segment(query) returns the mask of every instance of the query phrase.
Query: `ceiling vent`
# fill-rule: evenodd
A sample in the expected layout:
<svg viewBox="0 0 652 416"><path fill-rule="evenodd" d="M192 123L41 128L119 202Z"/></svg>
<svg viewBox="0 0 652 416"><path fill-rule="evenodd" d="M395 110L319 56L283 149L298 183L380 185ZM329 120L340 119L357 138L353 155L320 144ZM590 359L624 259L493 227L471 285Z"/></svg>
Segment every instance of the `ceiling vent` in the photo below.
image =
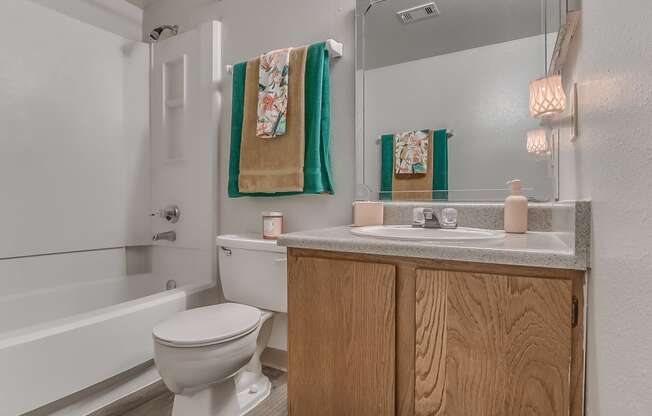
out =
<svg viewBox="0 0 652 416"><path fill-rule="evenodd" d="M434 2L429 3L425 4L397 12L397 15L404 24L408 24L416 22L422 20L439 16L440 14L439 10Z"/></svg>

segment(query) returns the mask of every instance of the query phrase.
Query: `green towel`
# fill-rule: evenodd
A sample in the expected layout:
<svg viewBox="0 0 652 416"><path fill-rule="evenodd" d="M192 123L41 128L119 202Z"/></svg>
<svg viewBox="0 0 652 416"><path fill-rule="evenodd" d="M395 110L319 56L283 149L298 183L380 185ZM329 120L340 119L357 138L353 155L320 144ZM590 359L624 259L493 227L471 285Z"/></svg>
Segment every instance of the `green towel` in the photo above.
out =
<svg viewBox="0 0 652 416"><path fill-rule="evenodd" d="M243 196L238 192L239 168L244 110L244 90L246 75L246 62L236 64L233 68L232 93L231 135L229 170L228 195L231 197Z"/></svg>
<svg viewBox="0 0 652 416"><path fill-rule="evenodd" d="M434 156L433 165L433 188L432 200L448 200L448 147L447 149L448 140L447 131L445 129L434 131L433 137L434 141L433 156Z"/></svg>
<svg viewBox="0 0 652 416"><path fill-rule="evenodd" d="M443 129L434 131L433 136L433 147L433 167L432 200L448 200L448 166L447 131ZM394 134L381 135L381 179L379 200L392 200L392 181L394 173Z"/></svg>
<svg viewBox="0 0 652 416"><path fill-rule="evenodd" d="M394 173L394 134L381 135L381 182L379 198L381 200L392 200L392 180Z"/></svg>
<svg viewBox="0 0 652 416"><path fill-rule="evenodd" d="M265 197L284 196L302 194L320 194L325 193L334 194L332 178L329 144L330 126L330 88L329 57L325 42L312 44L307 50L305 85L305 135L304 192L260 193L239 193L238 185L240 154L244 108L244 92L246 73L246 62L235 65L233 69L233 82L231 128L231 141L229 169L228 195L232 198L248 196Z"/></svg>

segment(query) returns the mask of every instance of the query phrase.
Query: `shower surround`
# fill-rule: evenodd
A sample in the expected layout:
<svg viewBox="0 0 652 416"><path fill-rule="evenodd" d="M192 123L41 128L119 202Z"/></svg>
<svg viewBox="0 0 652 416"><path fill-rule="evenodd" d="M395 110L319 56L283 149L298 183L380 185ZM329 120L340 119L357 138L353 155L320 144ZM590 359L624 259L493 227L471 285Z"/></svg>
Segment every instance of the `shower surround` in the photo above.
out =
<svg viewBox="0 0 652 416"><path fill-rule="evenodd" d="M0 185L3 200L0 243L0 416L13 416L40 408L60 405L60 399L77 392L84 397L71 414L106 404L108 396L98 397L96 385L153 359L151 332L154 325L179 311L196 305L216 283L217 132L219 127L221 64L220 23L210 22L153 44L130 40L92 24L77 20L83 13L70 13L75 19L30 0L6 0L0 3L0 43L3 53L0 69L0 122L5 128L0 155ZM151 214L169 205L178 205L182 214L176 223ZM112 391L137 390L159 378L153 369L150 375ZM154 234L175 231L176 241L151 241Z"/></svg>

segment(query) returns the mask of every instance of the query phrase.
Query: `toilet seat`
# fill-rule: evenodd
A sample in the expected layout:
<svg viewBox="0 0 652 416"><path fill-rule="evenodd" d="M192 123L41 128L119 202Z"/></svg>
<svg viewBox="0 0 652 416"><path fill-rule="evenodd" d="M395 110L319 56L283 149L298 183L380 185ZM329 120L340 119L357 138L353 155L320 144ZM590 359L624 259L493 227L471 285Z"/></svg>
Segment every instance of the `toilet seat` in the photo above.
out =
<svg viewBox="0 0 652 416"><path fill-rule="evenodd" d="M262 313L259 309L246 305L230 303L209 306L187 310L177 314L173 317L157 325L153 330L153 335L156 341L162 344L174 347L199 347L219 344L245 336L255 330L259 325Z"/></svg>

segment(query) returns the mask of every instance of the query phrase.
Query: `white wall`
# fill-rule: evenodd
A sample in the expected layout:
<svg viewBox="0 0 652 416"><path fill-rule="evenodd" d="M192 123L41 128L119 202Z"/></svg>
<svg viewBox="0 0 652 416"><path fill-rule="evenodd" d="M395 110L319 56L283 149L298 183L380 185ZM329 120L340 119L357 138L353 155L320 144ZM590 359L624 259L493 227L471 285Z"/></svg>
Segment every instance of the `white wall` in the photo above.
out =
<svg viewBox="0 0 652 416"><path fill-rule="evenodd" d="M567 132L562 136L560 190L563 199L585 198L593 200L592 270L589 279L587 402L587 416L625 415L630 416L649 416L652 412L652 113L652 7L649 0L631 0L626 2L584 1L581 27L572 47L574 52L564 76L568 82L577 80L579 91L579 137L574 144L567 142Z"/></svg>
<svg viewBox="0 0 652 416"><path fill-rule="evenodd" d="M552 180L548 160L526 153L526 131L538 128L538 122L528 114L528 84L543 74L544 41L541 35L365 71L365 95L364 99L365 129L365 182L371 189L378 190L380 175L380 146L376 143L379 135L418 129L430 128L454 130L455 136L449 140L449 190L505 188L505 181L516 178L523 180L525 187L535 189L529 195L542 199L550 199ZM468 197L469 193L450 193L451 199Z"/></svg>
<svg viewBox="0 0 652 416"><path fill-rule="evenodd" d="M261 231L261 212L271 210L284 212L286 232L351 223L351 204L354 197L355 179L354 103L355 99L354 84L354 18L355 0L291 0L269 2L256 0L189 0L181 2L173 0L162 0L146 7L144 17L144 35L160 24L180 24L182 33L206 21L217 20L222 21L222 61L225 65L241 62L266 51L286 46L310 44L332 38L344 43L344 56L331 64L331 99L332 103L331 154L333 165L335 196L301 196L278 198L251 198L229 199L227 195L231 106L231 77L226 76L221 86L223 97L222 118L218 137L219 177L218 230L223 234ZM270 346L281 349L287 349L286 337L287 319L283 314L276 318Z"/></svg>
<svg viewBox="0 0 652 416"><path fill-rule="evenodd" d="M124 38L137 41L141 39L143 10L131 4L124 0L29 0L33 2L52 9L89 24L113 33L118 35ZM56 33L58 29L54 22L47 26L51 33Z"/></svg>
<svg viewBox="0 0 652 416"><path fill-rule="evenodd" d="M148 46L128 40L26 0L5 0L0 3L0 123L2 130L0 137L0 200L0 258L6 257L113 247L150 242L149 223L146 219L149 209Z"/></svg>
<svg viewBox="0 0 652 416"><path fill-rule="evenodd" d="M231 199L227 198L228 160L230 141L231 94L231 78L227 76L222 86L224 101L219 138L219 163L220 199L218 211L220 233L259 232L261 227L261 212L271 210L284 212L286 231L292 231L351 223L351 208L354 192L354 18L355 0L289 0L281 1L239 0L186 0L182 1L162 0L146 7L144 18L144 33L161 24L179 24L184 32L207 20L220 20L223 24L223 64L231 64L243 61L266 51L285 46L307 44L333 38L345 43L344 57L332 63L332 119L331 148L336 196L302 196L279 198L249 198Z"/></svg>

